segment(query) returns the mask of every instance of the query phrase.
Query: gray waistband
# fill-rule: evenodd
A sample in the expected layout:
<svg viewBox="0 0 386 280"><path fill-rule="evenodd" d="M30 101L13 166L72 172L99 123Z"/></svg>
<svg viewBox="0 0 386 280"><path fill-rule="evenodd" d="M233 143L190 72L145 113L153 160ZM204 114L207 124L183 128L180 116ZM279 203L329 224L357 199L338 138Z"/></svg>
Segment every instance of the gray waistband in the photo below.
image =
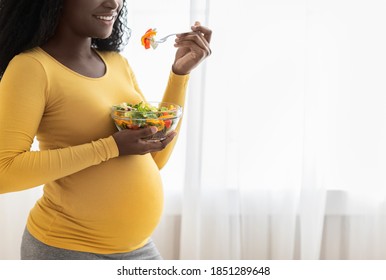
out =
<svg viewBox="0 0 386 280"><path fill-rule="evenodd" d="M152 240L151 240L143 247L133 251L125 253L109 254L97 254L93 253L76 251L53 247L45 244L38 240L29 233L27 229L25 229L22 239L21 250L21 259L24 260L110 260L161 260L162 258L158 250Z"/></svg>

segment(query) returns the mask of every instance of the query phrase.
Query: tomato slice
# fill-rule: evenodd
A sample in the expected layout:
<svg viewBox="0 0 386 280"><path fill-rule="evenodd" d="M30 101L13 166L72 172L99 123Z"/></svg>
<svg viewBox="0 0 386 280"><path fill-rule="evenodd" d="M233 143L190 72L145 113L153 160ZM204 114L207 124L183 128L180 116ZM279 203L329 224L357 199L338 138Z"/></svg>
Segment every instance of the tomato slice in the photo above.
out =
<svg viewBox="0 0 386 280"><path fill-rule="evenodd" d="M172 121L170 120L165 120L164 123L166 128L169 129L171 127Z"/></svg>

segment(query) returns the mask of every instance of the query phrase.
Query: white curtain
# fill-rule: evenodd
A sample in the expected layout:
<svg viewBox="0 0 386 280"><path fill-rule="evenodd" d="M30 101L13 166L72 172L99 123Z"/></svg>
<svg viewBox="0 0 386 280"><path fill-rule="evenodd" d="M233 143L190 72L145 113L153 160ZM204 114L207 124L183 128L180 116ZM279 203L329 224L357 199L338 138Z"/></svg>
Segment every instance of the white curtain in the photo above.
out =
<svg viewBox="0 0 386 280"><path fill-rule="evenodd" d="M155 238L165 256L173 259L386 259L385 218L386 116L385 103L386 41L382 31L385 24L386 3L382 1L329 1L305 0L229 1L203 0L192 2L190 13L191 22L197 18L214 30L212 46L213 54L204 67L194 73L189 94L185 124L186 133L185 158L178 160L178 166L185 164L185 180L181 187L166 192L167 204L163 221L157 230ZM168 169L168 174L177 174L177 168ZM176 185L169 181L166 188Z"/></svg>
<svg viewBox="0 0 386 280"><path fill-rule="evenodd" d="M213 29L212 56L192 74L182 128L177 146L169 163L161 172L164 180L166 204L162 220L153 237L165 259L386 259L386 253L386 90L386 38L384 34L386 2L379 0L255 0L153 0L143 1L129 0L128 5L132 37L124 53L128 58L137 76L140 86L148 99L161 99L174 54L173 39L153 50L144 50L138 41L147 28L156 27L160 35L185 31L196 19ZM18 259L20 238L28 211L42 191L38 189L0 196L0 259Z"/></svg>

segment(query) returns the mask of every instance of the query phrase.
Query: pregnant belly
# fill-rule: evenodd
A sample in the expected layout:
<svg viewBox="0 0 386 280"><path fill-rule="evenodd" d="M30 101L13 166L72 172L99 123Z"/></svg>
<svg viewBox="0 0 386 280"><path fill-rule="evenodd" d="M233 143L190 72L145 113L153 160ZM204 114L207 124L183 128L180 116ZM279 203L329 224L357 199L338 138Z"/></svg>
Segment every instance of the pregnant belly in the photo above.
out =
<svg viewBox="0 0 386 280"><path fill-rule="evenodd" d="M159 172L150 155L145 156L136 156L119 158L85 170L47 185L44 198L39 202L41 211L37 216L42 216L41 221L51 225L46 228L47 238L66 243L66 248L88 248L87 251L94 251L102 253L110 252L125 252L137 248L150 236L156 227L162 214L163 200L162 184ZM41 228L47 227L41 224Z"/></svg>

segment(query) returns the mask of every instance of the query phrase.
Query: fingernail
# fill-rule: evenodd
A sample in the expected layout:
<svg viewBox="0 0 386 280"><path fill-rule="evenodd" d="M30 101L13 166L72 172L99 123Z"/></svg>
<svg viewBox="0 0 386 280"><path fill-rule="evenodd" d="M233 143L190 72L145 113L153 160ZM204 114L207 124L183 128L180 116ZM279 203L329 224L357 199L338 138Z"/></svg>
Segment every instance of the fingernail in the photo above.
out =
<svg viewBox="0 0 386 280"><path fill-rule="evenodd" d="M151 129L151 131L153 134L157 132L157 128L154 126L152 126Z"/></svg>

